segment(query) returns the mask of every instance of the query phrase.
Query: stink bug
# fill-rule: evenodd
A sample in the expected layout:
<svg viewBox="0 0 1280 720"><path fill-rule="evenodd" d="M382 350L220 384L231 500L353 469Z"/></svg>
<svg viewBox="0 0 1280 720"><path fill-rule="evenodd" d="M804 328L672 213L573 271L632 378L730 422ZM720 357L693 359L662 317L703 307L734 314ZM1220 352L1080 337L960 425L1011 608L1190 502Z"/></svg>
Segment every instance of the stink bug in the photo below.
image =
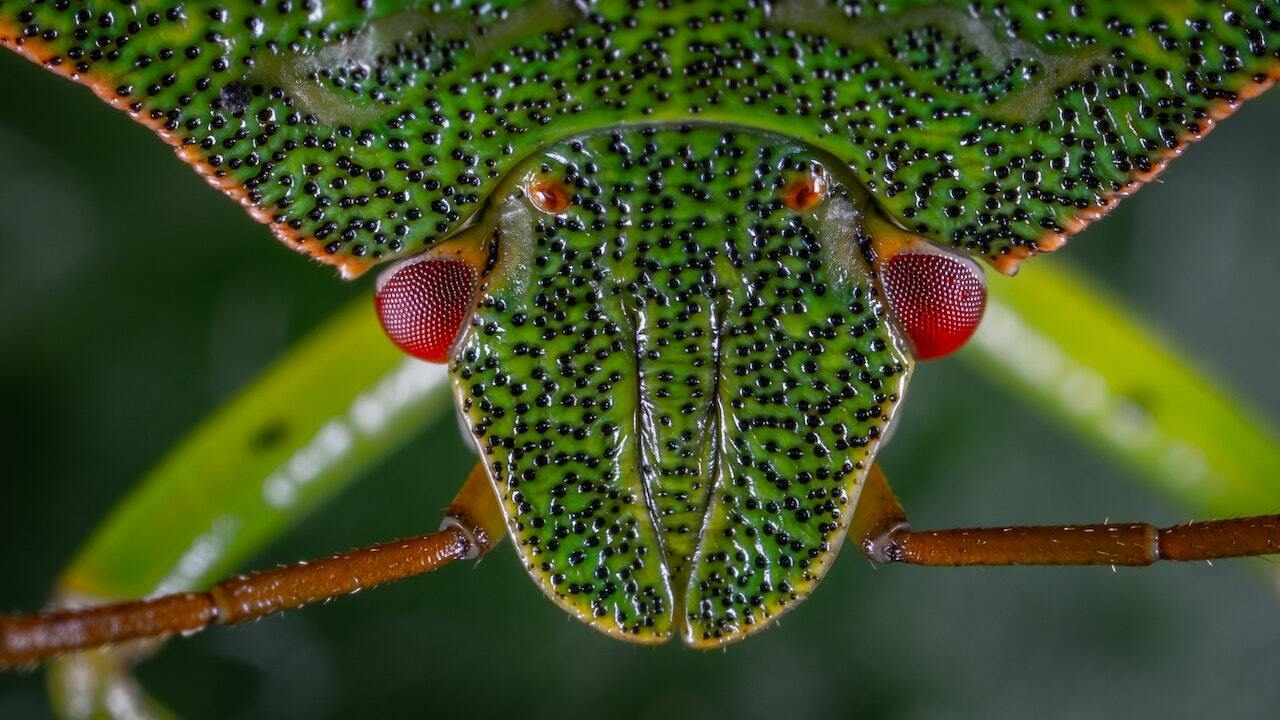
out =
<svg viewBox="0 0 1280 720"><path fill-rule="evenodd" d="M1135 564L1273 553L1280 542L1280 518L1265 516L1158 529L1141 523L914 532L874 462L916 363L960 348L977 327L987 293L975 258L1008 273L1032 255L1051 250L1155 173L1181 148L1280 74L1271 6L1214 4L1198 9L1078 3L1055 12L982 3L875 6L854 2L576 3L547 1L424 8L393 3L346 8L226 4L198 14L166 2L122 11L86 4L0 3L0 38L19 53L82 82L156 130L188 161L291 245L353 278L380 261L395 261L376 285L376 308L392 342L421 359L447 363L462 420L481 458L437 533L219 584L212 589L99 608L3 618L0 664L21 665L72 650L238 622L478 556L507 534L531 576L555 602L602 632L628 640L718 647L764 628L812 593L847 536L873 561L925 564Z"/></svg>

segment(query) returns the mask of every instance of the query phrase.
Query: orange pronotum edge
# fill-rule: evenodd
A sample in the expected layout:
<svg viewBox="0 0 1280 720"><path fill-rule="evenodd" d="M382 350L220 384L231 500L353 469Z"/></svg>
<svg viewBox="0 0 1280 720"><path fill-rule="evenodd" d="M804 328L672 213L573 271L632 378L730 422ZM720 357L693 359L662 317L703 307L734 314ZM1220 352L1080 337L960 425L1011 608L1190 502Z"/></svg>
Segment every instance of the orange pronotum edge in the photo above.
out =
<svg viewBox="0 0 1280 720"><path fill-rule="evenodd" d="M321 263L336 266L344 279L354 279L370 268L376 261L330 255L324 249L324 243L313 236L303 235L275 221L271 210L252 201L244 187L227 178L222 172L202 161L195 145L183 145L181 137L164 127L160 121L128 106L125 99L117 96L109 80L89 73L78 73L58 54L52 51L41 41L20 36L13 26L0 23L0 46L7 46L21 56L65 78L89 88L99 99L125 113L141 124L147 127L173 148L178 157L197 171L208 183L239 203L253 219L268 226L281 242Z"/></svg>
<svg viewBox="0 0 1280 720"><path fill-rule="evenodd" d="M1201 139L1214 129L1217 123L1233 114L1241 104L1260 95L1280 79L1280 65L1271 68L1263 80L1250 82L1243 87L1234 100L1216 99L1209 104L1206 117L1200 121L1201 127L1198 133L1182 136L1178 147L1158 152L1151 170L1132 174L1129 181L1123 188L1108 195L1101 205L1079 211L1065 221L1062 232L1049 231L1038 239L1036 247L1019 247L1012 249L1009 254L990 260L991 265L998 271L1007 275L1015 274L1022 261L1042 252L1052 252L1062 247L1070 237L1110 212L1118 202L1158 176L1177 157L1194 142Z"/></svg>

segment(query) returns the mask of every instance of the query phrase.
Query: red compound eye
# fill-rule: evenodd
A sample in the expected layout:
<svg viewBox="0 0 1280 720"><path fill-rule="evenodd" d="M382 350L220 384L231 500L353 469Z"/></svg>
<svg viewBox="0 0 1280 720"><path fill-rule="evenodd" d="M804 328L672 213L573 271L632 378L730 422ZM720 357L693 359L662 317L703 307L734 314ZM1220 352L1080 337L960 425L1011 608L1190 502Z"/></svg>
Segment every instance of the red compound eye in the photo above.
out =
<svg viewBox="0 0 1280 720"><path fill-rule="evenodd" d="M389 269L380 281L375 297L376 309L385 332L396 345L409 354L427 361L444 362L471 305L475 293L476 272L472 266L464 261L442 258L429 258Z"/></svg>
<svg viewBox="0 0 1280 720"><path fill-rule="evenodd" d="M882 281L889 304L900 326L910 339L917 359L926 360L944 356L960 348L972 335L980 322L985 308L987 293L981 270L971 261L938 252L907 252L895 253L882 267Z"/></svg>

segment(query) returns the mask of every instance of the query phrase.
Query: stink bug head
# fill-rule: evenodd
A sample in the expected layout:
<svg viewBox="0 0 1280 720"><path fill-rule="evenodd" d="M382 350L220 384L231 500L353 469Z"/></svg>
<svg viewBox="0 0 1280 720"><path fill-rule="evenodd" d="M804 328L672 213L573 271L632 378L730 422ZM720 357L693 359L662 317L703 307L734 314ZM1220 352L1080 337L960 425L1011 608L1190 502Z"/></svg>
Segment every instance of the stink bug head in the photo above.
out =
<svg viewBox="0 0 1280 720"><path fill-rule="evenodd" d="M981 273L923 239L966 253L1010 274L1025 257L1052 250L1160 170L1169 159L1280 75L1276 2L879 2L808 0L656 3L566 0L263 4L232 0L197 8L166 0L127 3L0 0L0 44L77 81L148 126L291 247L354 277L374 265L420 254L378 282L377 305L391 339L417 357L445 363L480 458L438 533L213 584L256 544L327 493L317 465L368 450L348 428L346 406L314 413L324 431L299 462L271 463L270 489L217 483L210 462L175 484L147 481L151 512L124 512L85 552L94 598L159 597L82 611L0 617L0 668L33 663L72 650L253 619L483 554L505 530L540 588L603 632L647 643L675 637L709 648L752 634L808 596L848 534L872 560L925 564L1141 564L1280 552L1280 516L1265 516L1158 529L1145 524L912 532L875 462L916 358L939 357L963 344L981 317ZM279 403L248 444L255 452L312 435ZM409 374L423 368L365 340L362 355L326 364L314 383L330 392L383 349ZM397 406L358 397L350 416L358 431L375 430ZM106 699L112 708L132 707L124 670ZM157 535L152 516L195 530Z"/></svg>
<svg viewBox="0 0 1280 720"><path fill-rule="evenodd" d="M866 197L816 153L778 135L686 124L610 131L566 139L525 163L475 227L497 238L496 262L450 367L458 401L525 565L539 586L557 602L602 631L639 642L659 642L677 634L696 646L714 646L745 636L802 600L822 577L841 544L866 471L897 407L912 366L910 355L891 329L857 221L869 211ZM507 253L527 258L516 284L503 268ZM730 586L725 581L741 566L753 567L751 578Z"/></svg>

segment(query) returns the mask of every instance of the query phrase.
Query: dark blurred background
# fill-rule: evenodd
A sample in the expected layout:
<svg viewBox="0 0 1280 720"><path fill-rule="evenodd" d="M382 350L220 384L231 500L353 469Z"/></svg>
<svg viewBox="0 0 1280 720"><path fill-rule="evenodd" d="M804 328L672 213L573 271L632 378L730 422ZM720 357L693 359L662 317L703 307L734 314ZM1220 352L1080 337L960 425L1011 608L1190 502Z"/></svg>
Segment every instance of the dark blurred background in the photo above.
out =
<svg viewBox="0 0 1280 720"><path fill-rule="evenodd" d="M169 706L190 718L470 715L524 717L838 716L880 718L1040 717L1274 717L1280 702L1280 592L1260 559L1144 569L876 569L848 548L815 596L769 631L720 652L629 646L593 632L546 601L504 545L485 561L238 628L218 629L170 645L140 671L144 681ZM235 205L207 187L148 132L73 85L0 52L0 459L0 610L38 609L64 562L130 486L197 423L347 299L370 290L371 278L348 284L281 247ZM1274 216L1280 205L1280 90L1246 107L1148 188L1060 252L1088 269L1272 424L1280 419L1280 388L1272 373L1280 342L1280 243ZM1190 517L1048 419L951 360L920 367L900 430L881 458L917 526L1120 520L1182 522ZM434 528L457 483L471 462L449 417L249 563L262 567ZM49 716L41 675L0 675L0 719Z"/></svg>

